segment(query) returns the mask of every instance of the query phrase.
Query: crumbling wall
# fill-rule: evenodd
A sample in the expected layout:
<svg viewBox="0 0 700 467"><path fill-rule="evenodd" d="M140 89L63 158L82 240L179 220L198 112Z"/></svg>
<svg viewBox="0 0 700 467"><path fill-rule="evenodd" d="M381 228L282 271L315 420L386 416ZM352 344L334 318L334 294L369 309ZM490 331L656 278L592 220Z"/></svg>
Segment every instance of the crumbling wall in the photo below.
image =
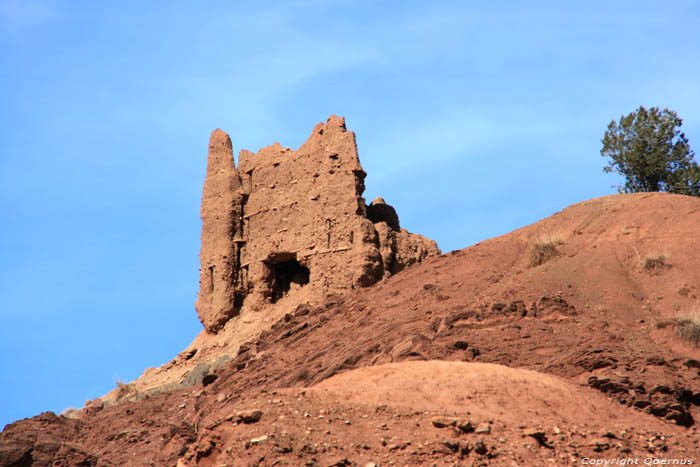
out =
<svg viewBox="0 0 700 467"><path fill-rule="evenodd" d="M219 129L211 137L202 208L203 225L201 259L200 292L196 307L201 321L208 332L216 332L244 306L254 310L304 289L305 300L321 302L328 296L345 293L357 287L366 287L426 257L440 252L435 242L400 228L395 210L379 198L367 207L363 197L365 173L359 162L354 133L346 130L344 119L333 116L324 124L319 122L307 141L296 151L275 143L254 154L245 150L240 153L238 170L234 165L230 139Z"/></svg>
<svg viewBox="0 0 700 467"><path fill-rule="evenodd" d="M209 144L207 171L204 185L201 209L202 226L200 259L201 263L199 295L195 306L201 321L208 330L214 330L220 328L235 314L245 294L240 279L240 244L237 240L242 236L241 218L244 204L244 193L240 178L234 164L231 141L227 134L218 129L212 133Z"/></svg>

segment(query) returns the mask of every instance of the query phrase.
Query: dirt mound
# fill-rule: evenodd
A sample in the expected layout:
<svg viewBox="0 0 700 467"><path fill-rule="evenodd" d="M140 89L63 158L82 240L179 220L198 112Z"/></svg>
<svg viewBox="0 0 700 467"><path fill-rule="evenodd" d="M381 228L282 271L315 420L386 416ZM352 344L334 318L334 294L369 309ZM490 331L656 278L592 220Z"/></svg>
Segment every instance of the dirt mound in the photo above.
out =
<svg viewBox="0 0 700 467"><path fill-rule="evenodd" d="M647 425L661 431L665 425L646 415L628 411L591 389L583 388L555 376L488 363L433 361L411 361L361 368L332 377L309 389L308 394L324 400L339 402L380 404L440 413L468 414L478 420L490 420L516 427L526 420L535 420L542 425L586 425L592 429L611 428L616 425Z"/></svg>
<svg viewBox="0 0 700 467"><path fill-rule="evenodd" d="M160 372L178 371L196 386L162 394L146 391L138 383L121 392L119 405L107 406L98 399L70 420L48 414L9 425L0 436L0 466L29 465L35 454L67 464L70 455L87 465L293 465L437 464L515 465L574 464L588 458L696 459L700 444L696 424L700 417L700 352L692 340L682 340L678 324L684 316L698 311L700 239L695 232L700 222L700 199L659 193L611 196L580 203L535 224L462 250L429 258L375 285L319 305L277 302L264 313L267 325L239 323L213 336L203 334L189 350ZM223 348L228 354L218 365L200 366L218 355Z"/></svg>
<svg viewBox="0 0 700 467"><path fill-rule="evenodd" d="M91 407L80 422L48 414L8 426L0 438L0 465L97 465L260 466L287 465L362 466L372 463L379 465L510 465L579 464L581 459L627 457L661 460L665 459L694 460L695 440L687 436L687 430L616 405L590 389L581 389L559 378L490 364L433 361L427 362L406 362L358 369L335 376L314 387L267 390L265 384L243 396L226 384L212 384L193 390L162 394L134 404L124 404L107 408Z"/></svg>

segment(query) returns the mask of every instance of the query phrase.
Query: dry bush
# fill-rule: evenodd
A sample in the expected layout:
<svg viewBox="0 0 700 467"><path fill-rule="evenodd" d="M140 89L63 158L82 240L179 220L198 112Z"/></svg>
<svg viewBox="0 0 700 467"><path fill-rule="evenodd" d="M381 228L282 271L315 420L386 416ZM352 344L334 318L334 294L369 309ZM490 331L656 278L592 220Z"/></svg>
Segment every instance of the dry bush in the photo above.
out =
<svg viewBox="0 0 700 467"><path fill-rule="evenodd" d="M642 269L651 275L657 275L661 274L664 270L669 268L672 266L666 262L668 256L664 254L658 254L654 255L650 255L645 258L642 264Z"/></svg>
<svg viewBox="0 0 700 467"><path fill-rule="evenodd" d="M560 255L559 254L558 247L564 243L556 236L552 235L545 235L538 238L538 239L532 247L529 254L529 263L530 267L535 267L541 265L550 260Z"/></svg>
<svg viewBox="0 0 700 467"><path fill-rule="evenodd" d="M658 329L664 329L670 326L675 325L677 324L678 320L676 319L666 319L664 320L660 320L655 323L655 327Z"/></svg>
<svg viewBox="0 0 700 467"><path fill-rule="evenodd" d="M677 319L676 328L682 340L697 345L700 341L700 311L696 311Z"/></svg>
<svg viewBox="0 0 700 467"><path fill-rule="evenodd" d="M136 392L134 387L129 383L124 383L120 381L117 381L117 393L116 397L118 401Z"/></svg>

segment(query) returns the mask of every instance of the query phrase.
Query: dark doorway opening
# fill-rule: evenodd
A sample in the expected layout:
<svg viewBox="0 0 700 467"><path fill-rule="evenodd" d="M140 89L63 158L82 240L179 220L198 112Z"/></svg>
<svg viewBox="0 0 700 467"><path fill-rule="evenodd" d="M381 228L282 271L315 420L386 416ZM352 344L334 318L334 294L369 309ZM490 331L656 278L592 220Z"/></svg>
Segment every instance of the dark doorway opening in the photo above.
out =
<svg viewBox="0 0 700 467"><path fill-rule="evenodd" d="M290 291L292 284L303 286L309 283L310 273L309 269L298 262L293 254L289 255L278 255L274 258L270 258L265 262L270 273L270 279L269 283L271 295L270 295L272 303L276 302Z"/></svg>

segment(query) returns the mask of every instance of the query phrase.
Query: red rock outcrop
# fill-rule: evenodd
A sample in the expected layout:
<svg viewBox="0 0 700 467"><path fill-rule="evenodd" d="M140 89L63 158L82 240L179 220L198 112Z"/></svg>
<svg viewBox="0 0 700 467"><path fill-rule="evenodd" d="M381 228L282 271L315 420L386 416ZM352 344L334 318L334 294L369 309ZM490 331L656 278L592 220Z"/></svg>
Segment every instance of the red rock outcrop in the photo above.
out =
<svg viewBox="0 0 700 467"><path fill-rule="evenodd" d="M333 116L315 127L309 139L296 151L276 144L262 149L256 154L243 150L239 156L239 168L235 167L230 139L221 129L213 132L209 147L209 157L202 204L202 237L200 291L196 307L200 319L207 331L215 333L245 305L255 310L304 288L303 301L321 302L330 296L343 294L356 288L368 286L440 251L435 242L401 228L395 210L379 198L367 207L363 197L365 173L358 158L354 132L347 131L343 118Z"/></svg>

